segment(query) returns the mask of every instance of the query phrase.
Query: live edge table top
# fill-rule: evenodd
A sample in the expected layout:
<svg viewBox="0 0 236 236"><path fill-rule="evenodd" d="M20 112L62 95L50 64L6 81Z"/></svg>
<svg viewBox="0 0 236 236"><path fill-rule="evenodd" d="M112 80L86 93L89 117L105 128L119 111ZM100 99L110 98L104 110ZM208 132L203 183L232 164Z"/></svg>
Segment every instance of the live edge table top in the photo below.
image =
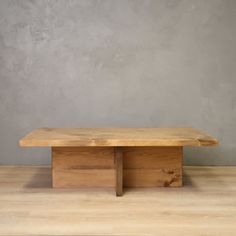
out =
<svg viewBox="0 0 236 236"><path fill-rule="evenodd" d="M98 146L102 147L111 146L160 146L213 146L218 144L218 141L207 134L197 129L191 128L41 128L33 131L20 140L20 146L36 147L51 146L55 147L72 146Z"/></svg>

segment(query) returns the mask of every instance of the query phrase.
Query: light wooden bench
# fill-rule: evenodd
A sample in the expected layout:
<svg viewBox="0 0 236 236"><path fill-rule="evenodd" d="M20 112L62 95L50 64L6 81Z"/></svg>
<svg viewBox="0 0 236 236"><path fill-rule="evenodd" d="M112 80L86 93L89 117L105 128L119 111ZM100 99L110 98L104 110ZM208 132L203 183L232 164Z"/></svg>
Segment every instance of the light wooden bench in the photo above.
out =
<svg viewBox="0 0 236 236"><path fill-rule="evenodd" d="M123 187L157 187L161 186L170 187L177 187L182 186L182 172L183 146L213 146L218 144L217 140L202 132L196 129L190 128L88 128L43 128L35 130L20 140L20 145L26 147L52 147L52 186L56 188L102 187L115 187L117 197L123 194Z"/></svg>

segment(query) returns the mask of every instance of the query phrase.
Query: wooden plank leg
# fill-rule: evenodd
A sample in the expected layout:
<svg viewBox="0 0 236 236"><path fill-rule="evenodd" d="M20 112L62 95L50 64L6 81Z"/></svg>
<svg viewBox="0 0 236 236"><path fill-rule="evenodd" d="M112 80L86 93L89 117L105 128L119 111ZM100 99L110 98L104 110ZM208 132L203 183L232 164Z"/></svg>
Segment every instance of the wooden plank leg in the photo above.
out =
<svg viewBox="0 0 236 236"><path fill-rule="evenodd" d="M116 179L115 178L114 150L112 147L111 147L52 147L52 183L54 188L65 188L98 187L109 187L114 188Z"/></svg>
<svg viewBox="0 0 236 236"><path fill-rule="evenodd" d="M121 147L115 147L114 150L115 165L116 175L116 196L122 196L123 194L123 152Z"/></svg>
<svg viewBox="0 0 236 236"><path fill-rule="evenodd" d="M123 166L124 167L123 174L123 179L124 187L181 187L182 185L182 167L183 147L171 147L166 146L162 147L123 147L123 157L124 161Z"/></svg>

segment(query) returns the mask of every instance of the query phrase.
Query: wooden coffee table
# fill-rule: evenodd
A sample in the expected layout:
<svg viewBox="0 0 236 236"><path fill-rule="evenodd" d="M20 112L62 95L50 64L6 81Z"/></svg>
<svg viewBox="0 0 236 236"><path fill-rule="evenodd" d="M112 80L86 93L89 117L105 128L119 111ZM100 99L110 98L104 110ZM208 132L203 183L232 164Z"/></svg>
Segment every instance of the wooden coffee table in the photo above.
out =
<svg viewBox="0 0 236 236"><path fill-rule="evenodd" d="M182 172L183 146L213 146L217 145L218 141L207 134L192 128L42 128L35 130L20 140L20 146L29 147L51 147L52 151L52 186L56 188L104 187L111 187L115 188L117 196L121 196L123 192L123 187L178 187L182 186Z"/></svg>

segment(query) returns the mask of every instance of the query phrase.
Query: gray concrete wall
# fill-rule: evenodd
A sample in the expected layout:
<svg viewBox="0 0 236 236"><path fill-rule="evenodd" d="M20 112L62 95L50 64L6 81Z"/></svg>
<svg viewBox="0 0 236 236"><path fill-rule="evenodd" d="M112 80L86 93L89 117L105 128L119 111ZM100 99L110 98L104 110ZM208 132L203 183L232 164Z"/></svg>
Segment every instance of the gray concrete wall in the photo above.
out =
<svg viewBox="0 0 236 236"><path fill-rule="evenodd" d="M29 131L39 127L195 127L206 131L220 140L221 144L218 148L186 148L185 153L185 164L204 165L236 165L236 0L188 0L184 1L174 0L132 0L77 1L65 0L54 1L0 0L0 164L50 164L50 150L41 148L18 148L18 140Z"/></svg>

